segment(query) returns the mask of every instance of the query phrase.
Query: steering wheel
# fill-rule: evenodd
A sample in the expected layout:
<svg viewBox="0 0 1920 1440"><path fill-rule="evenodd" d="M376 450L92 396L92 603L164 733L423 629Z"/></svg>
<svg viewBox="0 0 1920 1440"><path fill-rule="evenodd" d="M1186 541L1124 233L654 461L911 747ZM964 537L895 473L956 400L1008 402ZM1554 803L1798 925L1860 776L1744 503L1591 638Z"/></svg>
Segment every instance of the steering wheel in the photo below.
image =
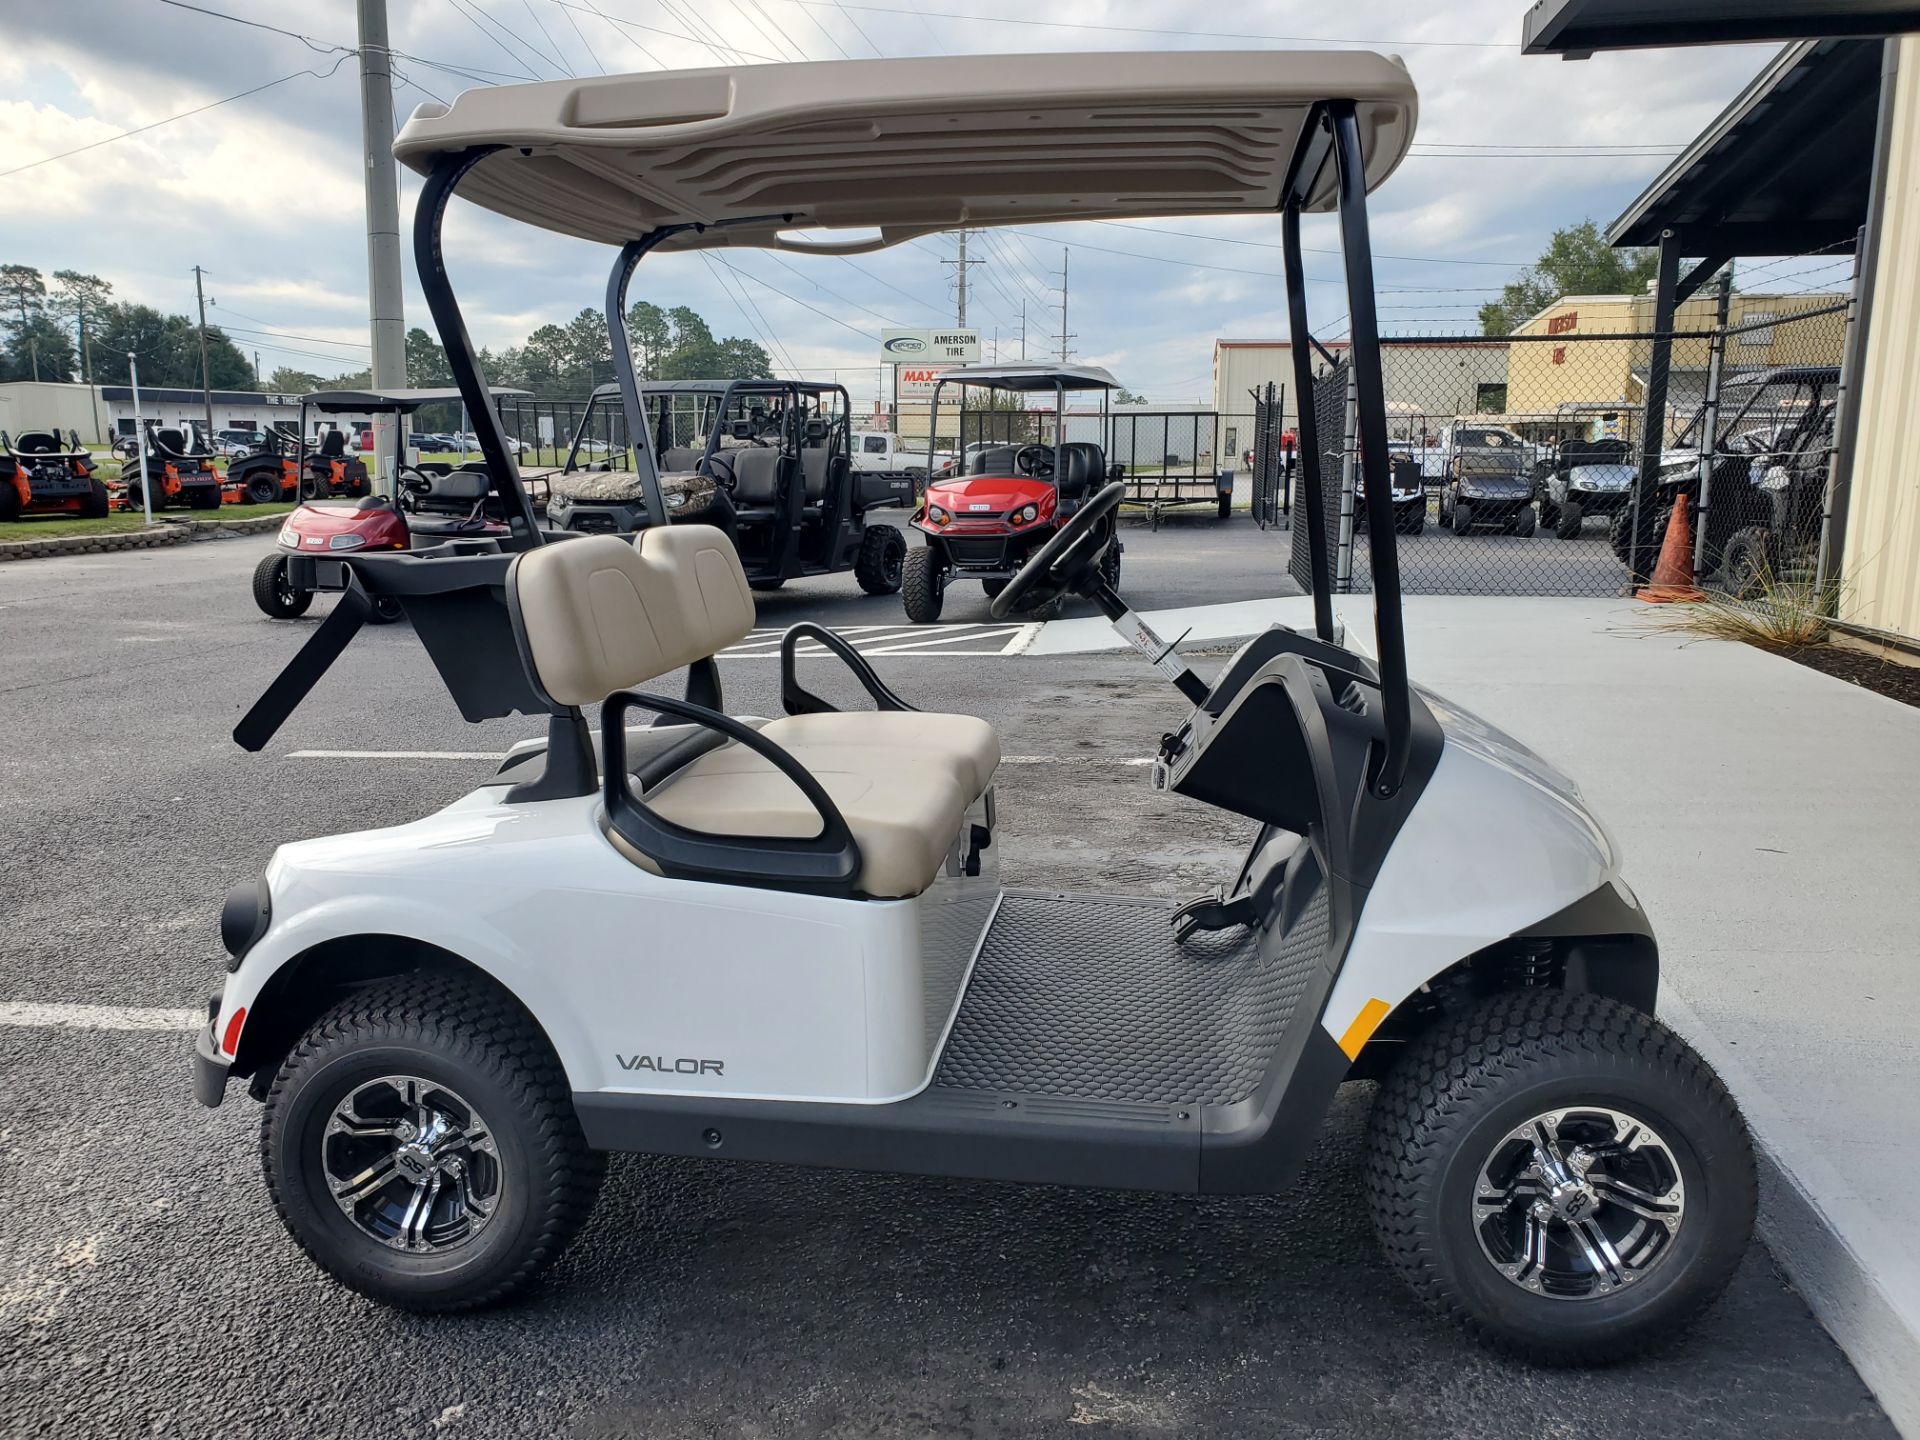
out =
<svg viewBox="0 0 1920 1440"><path fill-rule="evenodd" d="M1054 469L1052 447L1038 444L1028 444L1017 450L1013 459L1013 468L1019 473L1033 478L1047 479L1052 477Z"/></svg>
<svg viewBox="0 0 1920 1440"><path fill-rule="evenodd" d="M989 608L994 619L1002 620L1024 603L1041 606L1065 592L1082 593L1081 587L1098 573L1101 561L1112 538L1111 527L1103 523L1115 512L1125 496L1125 484L1116 482L1104 487L1080 507L1027 561L992 601Z"/></svg>
<svg viewBox="0 0 1920 1440"><path fill-rule="evenodd" d="M410 467L401 467L396 472L399 489L398 499L402 508L410 512L417 512L419 498L431 494L433 488L431 479L422 472Z"/></svg>

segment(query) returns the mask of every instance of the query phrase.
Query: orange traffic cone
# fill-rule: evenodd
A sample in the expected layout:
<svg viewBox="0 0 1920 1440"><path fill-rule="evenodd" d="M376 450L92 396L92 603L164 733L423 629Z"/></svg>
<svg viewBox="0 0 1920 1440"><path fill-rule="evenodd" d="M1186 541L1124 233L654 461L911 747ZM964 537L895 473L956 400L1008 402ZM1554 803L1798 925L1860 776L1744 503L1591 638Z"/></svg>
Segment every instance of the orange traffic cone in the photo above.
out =
<svg viewBox="0 0 1920 1440"><path fill-rule="evenodd" d="M1635 598L1654 603L1701 600L1705 594L1693 585L1692 560L1693 544L1690 517L1690 497L1683 493L1676 496L1651 583L1639 590Z"/></svg>

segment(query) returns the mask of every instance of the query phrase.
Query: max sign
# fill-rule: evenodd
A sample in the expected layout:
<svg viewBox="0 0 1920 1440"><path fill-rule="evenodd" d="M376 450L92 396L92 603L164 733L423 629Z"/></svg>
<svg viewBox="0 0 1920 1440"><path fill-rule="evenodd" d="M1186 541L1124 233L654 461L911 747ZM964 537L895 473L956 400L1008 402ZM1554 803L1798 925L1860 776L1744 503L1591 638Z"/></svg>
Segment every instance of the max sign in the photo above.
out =
<svg viewBox="0 0 1920 1440"><path fill-rule="evenodd" d="M897 365L943 365L978 362L981 357L979 332L971 329L915 329L887 328L882 331L883 360Z"/></svg>

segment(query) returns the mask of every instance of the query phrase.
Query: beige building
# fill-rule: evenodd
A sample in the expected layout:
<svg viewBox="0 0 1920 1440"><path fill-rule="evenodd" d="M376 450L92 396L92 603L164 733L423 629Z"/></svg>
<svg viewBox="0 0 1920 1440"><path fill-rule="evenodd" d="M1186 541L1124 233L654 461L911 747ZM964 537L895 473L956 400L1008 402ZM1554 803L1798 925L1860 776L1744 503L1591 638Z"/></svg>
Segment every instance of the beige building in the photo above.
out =
<svg viewBox="0 0 1920 1440"><path fill-rule="evenodd" d="M1514 415L1545 417L1607 403L1637 406L1643 402L1651 347L1649 340L1607 337L1644 335L1654 330L1652 295L1580 295L1562 297L1516 329L1508 360L1508 411ZM1729 335L1722 374L1787 365L1839 365L1847 328L1835 294L1746 294L1736 290L1729 302ZM1703 338L1683 338L1672 343L1668 391L1669 430L1685 425L1704 396L1711 342ZM1717 322L1717 296L1703 291L1675 308L1675 333L1710 331Z"/></svg>
<svg viewBox="0 0 1920 1440"><path fill-rule="evenodd" d="M1497 412L1507 408L1508 345L1502 340L1472 341L1440 340L1399 343L1382 346L1382 371L1386 397L1395 414L1425 416L1440 424L1458 414ZM1213 356L1213 406L1222 415L1251 416L1257 395L1270 383L1285 390L1283 403L1287 426L1292 427L1297 413L1291 343L1283 340L1216 339ZM1346 341L1336 341L1326 347L1334 356L1344 356ZM1315 355L1315 373L1323 368L1321 357Z"/></svg>
<svg viewBox="0 0 1920 1440"><path fill-rule="evenodd" d="M1920 640L1920 38L1908 37L1898 42L1898 69L1881 199L1868 331L1858 390L1859 408L1844 545L1840 615L1866 628Z"/></svg>

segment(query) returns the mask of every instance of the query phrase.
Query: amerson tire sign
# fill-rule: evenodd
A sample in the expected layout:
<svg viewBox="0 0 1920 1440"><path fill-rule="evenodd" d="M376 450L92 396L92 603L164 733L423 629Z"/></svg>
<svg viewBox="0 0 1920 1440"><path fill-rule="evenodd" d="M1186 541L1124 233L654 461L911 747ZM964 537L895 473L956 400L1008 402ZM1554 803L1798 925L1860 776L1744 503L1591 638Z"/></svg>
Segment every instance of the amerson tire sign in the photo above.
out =
<svg viewBox="0 0 1920 1440"><path fill-rule="evenodd" d="M970 329L915 329L887 328L882 331L882 359L895 370L895 394L899 397L925 397L932 393L935 380L941 372L956 365L976 363L982 358L979 331Z"/></svg>

